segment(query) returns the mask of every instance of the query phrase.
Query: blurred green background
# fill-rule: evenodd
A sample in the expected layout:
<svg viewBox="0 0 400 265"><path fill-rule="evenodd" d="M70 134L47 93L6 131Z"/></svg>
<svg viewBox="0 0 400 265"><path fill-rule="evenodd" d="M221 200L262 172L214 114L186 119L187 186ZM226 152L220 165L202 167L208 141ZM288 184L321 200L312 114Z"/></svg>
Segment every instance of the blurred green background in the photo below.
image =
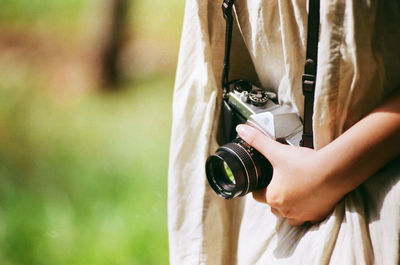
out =
<svg viewBox="0 0 400 265"><path fill-rule="evenodd" d="M173 84L185 1L175 0L0 0L0 265L23 264L35 265L78 264L168 264L167 213L167 170Z"/></svg>

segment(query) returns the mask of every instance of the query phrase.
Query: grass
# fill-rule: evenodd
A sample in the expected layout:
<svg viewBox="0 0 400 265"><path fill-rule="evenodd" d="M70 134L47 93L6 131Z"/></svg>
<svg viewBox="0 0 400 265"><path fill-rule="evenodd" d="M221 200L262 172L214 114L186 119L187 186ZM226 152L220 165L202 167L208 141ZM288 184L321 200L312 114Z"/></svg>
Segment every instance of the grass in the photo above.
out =
<svg viewBox="0 0 400 265"><path fill-rule="evenodd" d="M122 94L98 94L85 97L76 102L64 105L56 104L42 95L30 95L30 99L17 111L18 115L8 126L1 143L0 162L0 264L9 264L168 264L168 254L166 218L166 193L168 148L170 124L170 106L173 82L171 78L158 77L134 82ZM16 113L8 112L10 116Z"/></svg>
<svg viewBox="0 0 400 265"><path fill-rule="evenodd" d="M6 25L8 27L24 30L32 30L32 28L38 28L42 31L52 31L52 34L56 33L58 30L69 31L68 34L71 35L75 31L79 29L79 18L85 7L91 1L85 0L4 0L0 0L0 6L2 7L0 10L0 26ZM50 28L48 23L51 23Z"/></svg>
<svg viewBox="0 0 400 265"><path fill-rule="evenodd" d="M129 265L168 264L167 215L167 171L173 79L172 67L176 63L170 59L176 55L183 14L183 1L175 0L150 2L145 0L131 1L129 31L134 33L133 43L145 47L137 54L123 58L128 66L135 64L135 80L127 82L121 91L110 93L97 92L95 87L84 87L89 83L79 82L86 72L79 73L88 57L82 56L95 41L91 41L101 29L101 1L77 0L0 0L0 32L5 33L0 41L0 143L0 265ZM140 69L146 69L145 76L140 76Z"/></svg>

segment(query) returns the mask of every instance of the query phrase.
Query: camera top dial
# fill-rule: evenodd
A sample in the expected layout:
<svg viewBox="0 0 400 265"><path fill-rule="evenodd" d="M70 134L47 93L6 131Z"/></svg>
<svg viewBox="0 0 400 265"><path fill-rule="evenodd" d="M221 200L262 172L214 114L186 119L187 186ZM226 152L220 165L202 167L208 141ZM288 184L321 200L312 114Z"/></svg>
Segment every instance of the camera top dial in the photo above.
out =
<svg viewBox="0 0 400 265"><path fill-rule="evenodd" d="M249 93L249 99L251 103L252 104L256 106L262 106L266 104L269 98L267 92L262 89L258 88L254 89Z"/></svg>

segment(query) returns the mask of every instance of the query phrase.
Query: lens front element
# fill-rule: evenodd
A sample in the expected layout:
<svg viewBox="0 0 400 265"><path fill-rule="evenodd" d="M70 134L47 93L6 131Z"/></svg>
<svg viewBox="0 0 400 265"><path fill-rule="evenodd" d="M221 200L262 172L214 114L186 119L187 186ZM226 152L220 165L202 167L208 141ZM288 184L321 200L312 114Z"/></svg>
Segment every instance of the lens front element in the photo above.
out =
<svg viewBox="0 0 400 265"><path fill-rule="evenodd" d="M235 140L218 148L215 154L210 156L206 162L206 174L210 185L218 195L226 199L230 199L239 196L243 196L254 190L264 188L269 184L272 174L272 166L266 158L240 138L236 138Z"/></svg>
<svg viewBox="0 0 400 265"><path fill-rule="evenodd" d="M233 172L232 171L226 162L223 162L224 170L223 172L226 180L228 182L235 185L236 183L235 179L233 175Z"/></svg>

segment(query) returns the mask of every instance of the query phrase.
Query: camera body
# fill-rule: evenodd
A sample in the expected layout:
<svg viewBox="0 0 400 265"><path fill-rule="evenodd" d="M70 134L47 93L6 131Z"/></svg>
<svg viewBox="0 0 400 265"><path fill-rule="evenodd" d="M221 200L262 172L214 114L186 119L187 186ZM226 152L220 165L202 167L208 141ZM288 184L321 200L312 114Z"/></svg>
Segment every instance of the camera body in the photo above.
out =
<svg viewBox="0 0 400 265"><path fill-rule="evenodd" d="M290 107L286 105L279 105L277 101L277 95L273 92L269 92L257 87L247 80L235 80L229 84L229 91L224 97L223 105L221 111L219 127L217 138L219 146L233 140L236 136L235 128L239 124L247 124L259 130L264 134L273 139L290 145L299 146L302 137L303 125L299 117L296 112L292 111Z"/></svg>
<svg viewBox="0 0 400 265"><path fill-rule="evenodd" d="M206 173L209 184L218 195L226 199L230 199L239 196L243 196L252 191L266 187L269 183L272 177L273 168L268 160L261 154L242 139L237 137L235 129L238 124L247 124L257 129L267 136L280 142L291 145L299 146L302 137L303 125L297 113L293 112L289 106L278 104L276 94L259 88L246 80L236 80L229 83L222 103L218 130L217 135L217 141L220 146L217 150L215 154L209 156L206 162Z"/></svg>

